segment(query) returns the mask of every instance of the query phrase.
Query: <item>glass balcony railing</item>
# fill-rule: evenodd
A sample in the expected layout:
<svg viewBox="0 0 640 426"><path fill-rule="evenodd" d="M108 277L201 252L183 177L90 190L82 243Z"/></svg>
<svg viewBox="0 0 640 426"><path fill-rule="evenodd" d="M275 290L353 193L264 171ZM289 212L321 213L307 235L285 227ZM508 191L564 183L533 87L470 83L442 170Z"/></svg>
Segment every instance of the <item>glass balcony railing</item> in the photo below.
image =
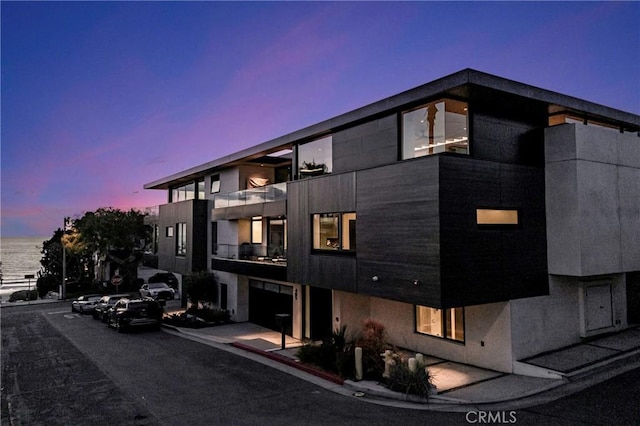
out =
<svg viewBox="0 0 640 426"><path fill-rule="evenodd" d="M240 245L220 244L215 245L213 249L212 257L216 258L262 262L286 265L286 249L282 246L265 246L245 243Z"/></svg>
<svg viewBox="0 0 640 426"><path fill-rule="evenodd" d="M214 208L222 208L255 204L272 202L286 200L286 182L284 182L266 186L228 193L218 194L214 196Z"/></svg>

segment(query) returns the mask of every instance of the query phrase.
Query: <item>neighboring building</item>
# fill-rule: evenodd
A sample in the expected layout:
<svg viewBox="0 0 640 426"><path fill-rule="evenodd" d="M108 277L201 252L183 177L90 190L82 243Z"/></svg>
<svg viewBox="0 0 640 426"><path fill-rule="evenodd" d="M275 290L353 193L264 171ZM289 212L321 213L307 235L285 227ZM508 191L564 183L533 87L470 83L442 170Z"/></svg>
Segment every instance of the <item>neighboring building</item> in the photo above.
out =
<svg viewBox="0 0 640 426"><path fill-rule="evenodd" d="M276 314L291 314L290 334L298 338L320 338L344 324L353 334L367 317L383 322L393 344L439 357L501 371L545 375L544 371L528 370L519 360L580 341L586 337L619 330L640 322L640 116L472 70L465 70L309 127L144 185L146 189L166 189L169 203L159 207L158 268L182 274L195 270L212 270L220 277L220 305L237 321L251 321L277 329Z"/></svg>

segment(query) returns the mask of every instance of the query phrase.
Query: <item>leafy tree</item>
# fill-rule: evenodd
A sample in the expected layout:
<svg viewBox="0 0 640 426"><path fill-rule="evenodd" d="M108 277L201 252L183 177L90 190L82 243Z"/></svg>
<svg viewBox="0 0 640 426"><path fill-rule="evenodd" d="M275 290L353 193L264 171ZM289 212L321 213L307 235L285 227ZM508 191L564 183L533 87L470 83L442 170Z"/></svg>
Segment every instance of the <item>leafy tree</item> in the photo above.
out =
<svg viewBox="0 0 640 426"><path fill-rule="evenodd" d="M150 238L150 228L143 223L145 214L133 209L125 211L109 207L107 208L100 208L94 212L87 212L80 218L73 221L72 231L65 235L64 242L69 251L84 258L85 262L92 267L92 259L95 258L115 264L126 283L132 283L137 277L137 266L141 258L141 250Z"/></svg>
<svg viewBox="0 0 640 426"><path fill-rule="evenodd" d="M95 277L101 280L111 278L102 276L92 277L96 260L113 263L124 279L124 285L119 289L124 290L136 284L138 262L141 258L140 250L150 238L150 228L144 224L144 214L135 210L123 211L112 208L101 208L93 212L87 212L82 217L72 220L67 230L57 229L50 240L43 242L41 263L42 267L40 286L44 292L56 283L62 283L63 267L63 246L66 266L67 283L74 282L79 286L90 284Z"/></svg>
<svg viewBox="0 0 640 426"><path fill-rule="evenodd" d="M209 303L213 304L217 303L218 295L218 280L216 275L209 272L203 271L201 272L194 272L184 276L183 283L190 302L198 308L202 303Z"/></svg>
<svg viewBox="0 0 640 426"><path fill-rule="evenodd" d="M51 276L57 279L61 282L62 278L62 240L63 232L61 229L57 229L49 240L43 242L41 253L43 255L40 261L42 268L42 276Z"/></svg>

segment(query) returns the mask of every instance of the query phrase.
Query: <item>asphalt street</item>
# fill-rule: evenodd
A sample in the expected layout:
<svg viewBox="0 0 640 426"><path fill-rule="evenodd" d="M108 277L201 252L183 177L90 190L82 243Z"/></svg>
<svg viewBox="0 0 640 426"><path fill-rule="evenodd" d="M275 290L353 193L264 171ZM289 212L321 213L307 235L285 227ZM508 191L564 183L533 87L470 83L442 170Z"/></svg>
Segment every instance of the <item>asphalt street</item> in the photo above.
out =
<svg viewBox="0 0 640 426"><path fill-rule="evenodd" d="M636 370L555 402L521 410L470 410L466 412L448 413L394 407L338 394L278 370L237 355L160 331L142 331L120 334L88 316L72 314L68 303L49 304L4 308L0 310L2 333L2 424L25 425L270 425L365 425L392 424L415 425L519 424L530 425L640 425L640 370Z"/></svg>

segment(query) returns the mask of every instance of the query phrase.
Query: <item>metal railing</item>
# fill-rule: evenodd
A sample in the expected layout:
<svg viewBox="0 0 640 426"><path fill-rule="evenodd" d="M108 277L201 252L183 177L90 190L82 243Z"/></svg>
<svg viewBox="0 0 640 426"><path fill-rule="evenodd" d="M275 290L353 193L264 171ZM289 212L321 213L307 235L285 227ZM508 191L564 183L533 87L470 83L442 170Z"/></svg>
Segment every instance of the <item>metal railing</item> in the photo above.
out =
<svg viewBox="0 0 640 426"><path fill-rule="evenodd" d="M214 246L212 257L217 258L236 260L242 260L260 262L265 262L275 264L286 264L286 249L282 246L265 246L254 244L245 243L240 245L218 244Z"/></svg>
<svg viewBox="0 0 640 426"><path fill-rule="evenodd" d="M214 208L222 208L246 205L272 202L286 200L286 182L279 183L256 188L252 188L240 191L218 194L214 196Z"/></svg>

